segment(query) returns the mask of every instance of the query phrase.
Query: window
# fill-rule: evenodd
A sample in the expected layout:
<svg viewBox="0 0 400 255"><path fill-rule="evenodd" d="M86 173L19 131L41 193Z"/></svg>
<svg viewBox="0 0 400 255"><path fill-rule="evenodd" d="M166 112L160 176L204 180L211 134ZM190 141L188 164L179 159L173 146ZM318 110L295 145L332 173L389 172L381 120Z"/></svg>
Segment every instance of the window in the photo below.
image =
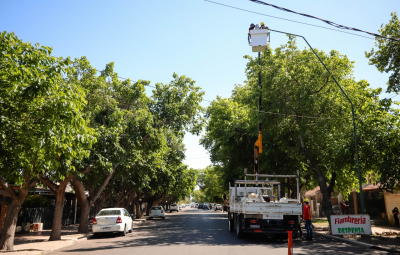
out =
<svg viewBox="0 0 400 255"><path fill-rule="evenodd" d="M121 211L119 210L103 210L99 212L98 216L119 216L121 215Z"/></svg>

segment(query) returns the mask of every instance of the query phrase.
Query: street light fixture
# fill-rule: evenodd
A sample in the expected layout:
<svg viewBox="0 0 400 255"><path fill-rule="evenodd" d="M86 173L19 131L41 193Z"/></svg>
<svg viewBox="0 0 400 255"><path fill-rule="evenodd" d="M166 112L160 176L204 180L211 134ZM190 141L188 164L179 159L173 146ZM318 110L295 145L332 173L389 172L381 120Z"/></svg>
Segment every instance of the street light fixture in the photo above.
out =
<svg viewBox="0 0 400 255"><path fill-rule="evenodd" d="M304 37L303 36L285 32L269 29L269 31L271 31L284 34L288 34L294 36L303 38L304 40L327 71L333 79L334 81L348 100L351 106L353 123L354 137L356 154L356 158L358 177L359 181L360 195L361 213L365 213L364 206L364 198L362 188L360 169L359 162L359 156L358 151L357 138L355 120L355 116L354 107L352 102L340 85L332 74L327 67L323 62L319 56Z"/></svg>

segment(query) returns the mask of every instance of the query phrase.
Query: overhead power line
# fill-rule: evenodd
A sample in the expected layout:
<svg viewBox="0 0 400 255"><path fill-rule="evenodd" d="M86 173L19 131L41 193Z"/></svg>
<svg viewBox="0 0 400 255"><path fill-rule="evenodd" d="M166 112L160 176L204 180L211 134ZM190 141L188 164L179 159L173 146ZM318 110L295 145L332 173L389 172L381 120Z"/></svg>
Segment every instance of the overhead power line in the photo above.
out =
<svg viewBox="0 0 400 255"><path fill-rule="evenodd" d="M363 30L356 28L346 26L327 20L320 18L307 14L296 12L289 9L270 4L259 0L248 0L250 1L259 4L270 6L278 9L284 11L293 13L310 18L317 19L337 28L342 29L350 30L365 33L371 35L375 37L378 37L395 41L400 41L400 39L396 38L382 36L382 35Z"/></svg>
<svg viewBox="0 0 400 255"><path fill-rule="evenodd" d="M204 0L204 1L215 4L230 8L242 11L260 15L269 17L273 18L287 21L305 25L316 27L320 28L334 31L348 34L356 36L374 40L374 38L356 34L354 33L344 31L327 27L321 26L303 22L297 21L279 17L274 16L248 10L232 6L216 2L208 0Z"/></svg>

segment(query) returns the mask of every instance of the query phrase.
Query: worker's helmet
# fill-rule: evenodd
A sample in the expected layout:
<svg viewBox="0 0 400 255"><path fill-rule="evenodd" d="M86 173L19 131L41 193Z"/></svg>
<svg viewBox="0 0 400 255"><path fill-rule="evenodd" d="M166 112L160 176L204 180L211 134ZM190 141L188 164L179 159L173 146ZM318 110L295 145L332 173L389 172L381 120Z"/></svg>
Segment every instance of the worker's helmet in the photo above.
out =
<svg viewBox="0 0 400 255"><path fill-rule="evenodd" d="M252 22L250 26L254 26L254 22L253 24Z"/></svg>
<svg viewBox="0 0 400 255"><path fill-rule="evenodd" d="M264 22L261 22L260 25L263 26L264 24Z"/></svg>
<svg viewBox="0 0 400 255"><path fill-rule="evenodd" d="M310 201L308 199L304 199L303 202L308 203Z"/></svg>

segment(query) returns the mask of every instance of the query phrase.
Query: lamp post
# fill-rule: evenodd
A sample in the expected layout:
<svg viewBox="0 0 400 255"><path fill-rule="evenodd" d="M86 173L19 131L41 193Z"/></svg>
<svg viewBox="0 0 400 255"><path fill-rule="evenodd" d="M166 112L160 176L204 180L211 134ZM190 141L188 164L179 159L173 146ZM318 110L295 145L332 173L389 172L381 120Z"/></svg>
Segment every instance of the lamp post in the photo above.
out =
<svg viewBox="0 0 400 255"><path fill-rule="evenodd" d="M355 145L356 155L356 160L358 176L359 181L360 195L361 213L365 213L364 206L364 198L362 188L361 175L360 173L359 158L357 140L356 128L355 121L355 116L354 107L352 102L340 85L327 67L323 62L319 56L304 37L303 36L285 32L269 29L269 31L271 31L284 34L288 34L294 36L303 38L304 40L327 71L333 79L337 86L338 86L349 102L351 106L352 113L353 127Z"/></svg>

